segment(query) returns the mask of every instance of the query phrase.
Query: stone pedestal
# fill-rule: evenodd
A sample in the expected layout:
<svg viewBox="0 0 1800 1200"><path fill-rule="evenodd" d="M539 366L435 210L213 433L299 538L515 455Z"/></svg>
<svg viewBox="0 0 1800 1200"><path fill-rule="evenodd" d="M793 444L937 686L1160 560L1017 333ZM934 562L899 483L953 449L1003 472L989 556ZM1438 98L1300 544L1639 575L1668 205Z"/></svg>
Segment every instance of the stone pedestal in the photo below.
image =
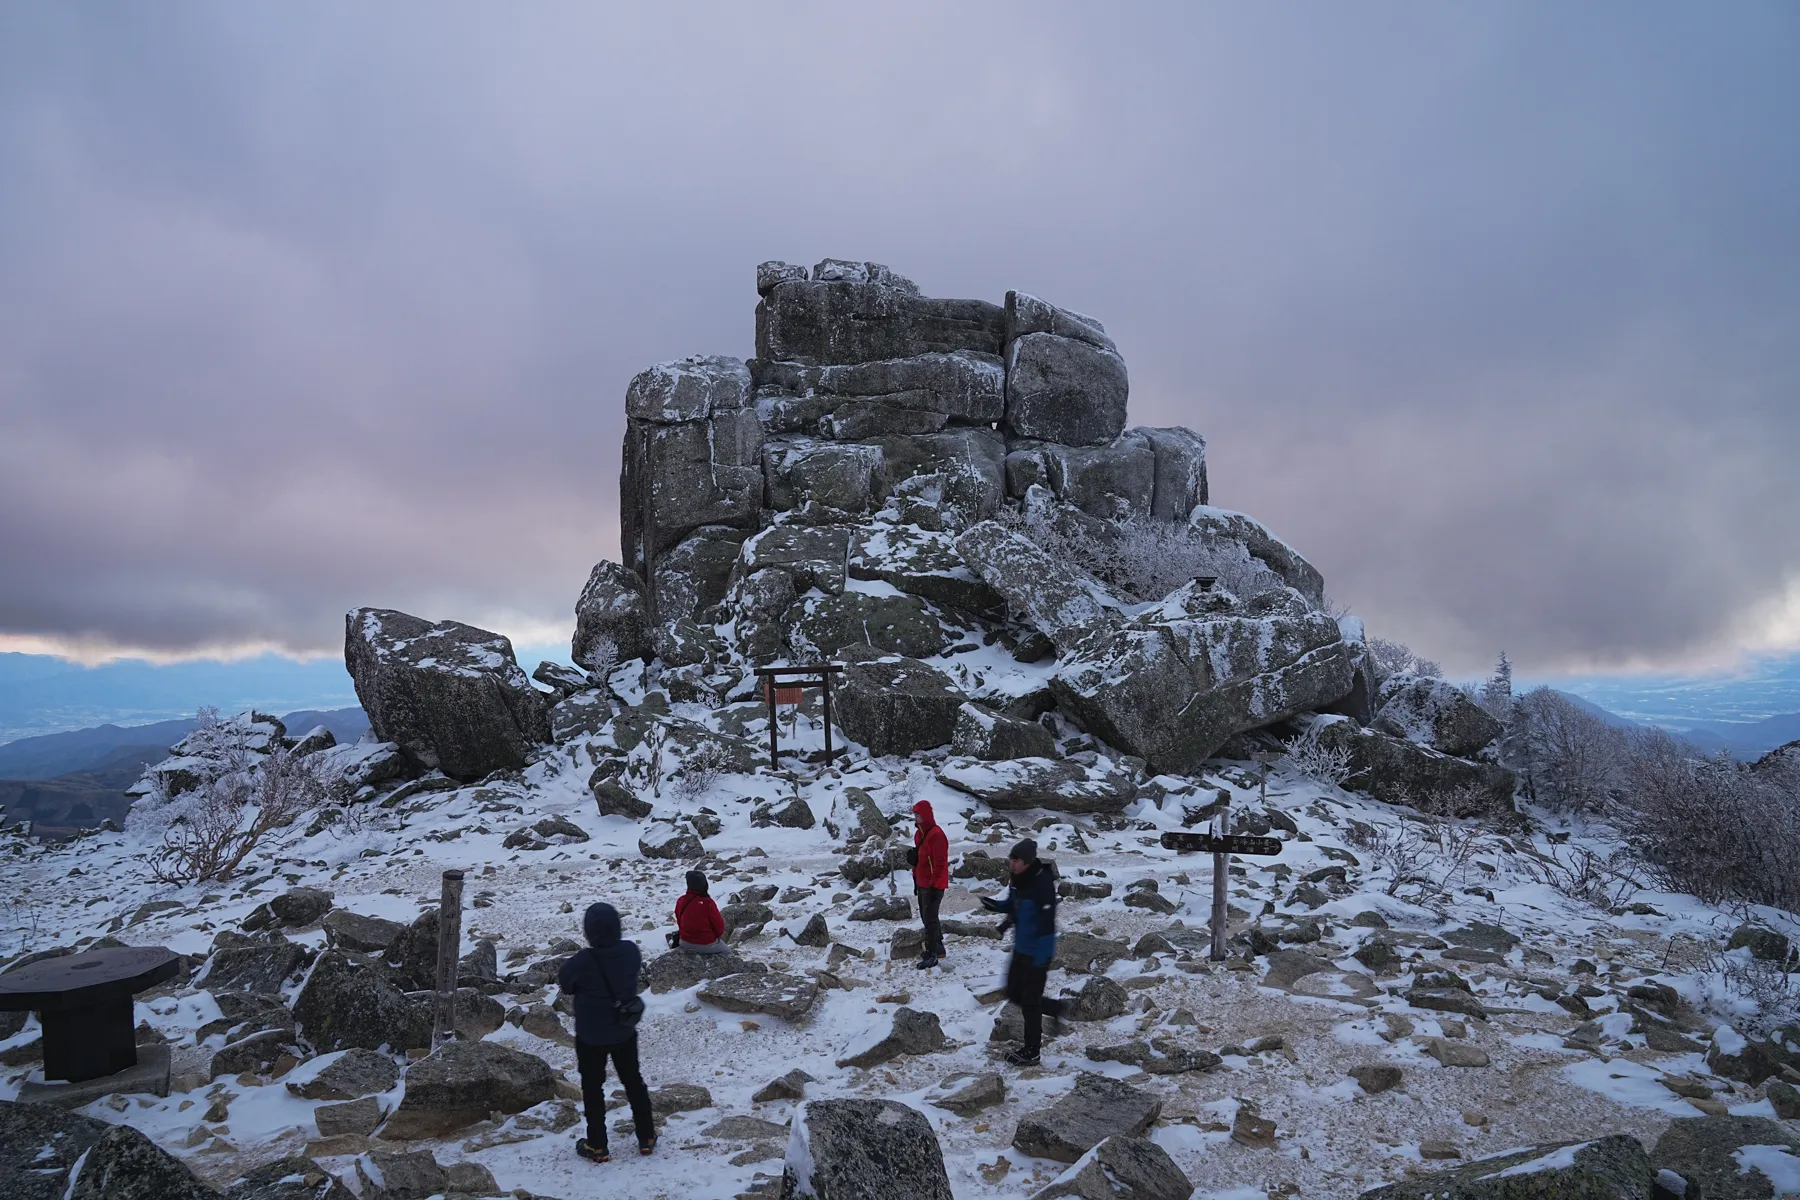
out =
<svg viewBox="0 0 1800 1200"><path fill-rule="evenodd" d="M116 1073L78 1082L28 1082L21 1087L17 1101L52 1104L64 1108L75 1108L112 1093L145 1094L166 1097L170 1091L171 1049L166 1044L138 1046L134 1065Z"/></svg>

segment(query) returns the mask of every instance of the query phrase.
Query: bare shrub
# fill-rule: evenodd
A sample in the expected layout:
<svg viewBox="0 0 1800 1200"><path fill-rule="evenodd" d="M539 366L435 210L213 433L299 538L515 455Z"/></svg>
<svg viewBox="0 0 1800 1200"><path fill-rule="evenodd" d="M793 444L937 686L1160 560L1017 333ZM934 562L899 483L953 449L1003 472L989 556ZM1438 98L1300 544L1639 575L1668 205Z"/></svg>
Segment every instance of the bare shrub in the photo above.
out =
<svg viewBox="0 0 1800 1200"><path fill-rule="evenodd" d="M1508 763L1525 775L1527 793L1537 802L1562 811L1598 811L1606 805L1621 779L1629 748L1625 734L1555 690L1543 686L1526 694L1512 705L1514 736L1507 740Z"/></svg>
<svg viewBox="0 0 1800 1200"><path fill-rule="evenodd" d="M1640 870L1629 850L1621 847L1604 854L1579 846L1551 844L1548 853L1522 858L1522 867L1527 877L1566 896L1610 911L1626 905L1643 887Z"/></svg>
<svg viewBox="0 0 1800 1200"><path fill-rule="evenodd" d="M1795 912L1800 905L1800 799L1779 776L1751 770L1723 755L1712 758L1698 756L1691 746L1660 730L1647 730L1632 737L1624 766L1616 817L1653 876L1671 890L1688 892L1705 901L1765 904Z"/></svg>
<svg viewBox="0 0 1800 1200"><path fill-rule="evenodd" d="M1729 1023L1739 1032L1765 1037L1777 1030L1800 1022L1800 973L1787 972L1781 964L1753 957L1747 949L1724 951L1714 945L1703 973L1703 999L1701 1007L1711 1014Z"/></svg>
<svg viewBox="0 0 1800 1200"><path fill-rule="evenodd" d="M1300 734L1284 743L1284 761L1294 774L1331 787L1341 787L1362 773L1351 766L1351 751L1347 746L1328 747L1321 744L1318 737L1318 724L1313 724Z"/></svg>
<svg viewBox="0 0 1800 1200"><path fill-rule="evenodd" d="M705 741L682 758L679 765L671 775L669 781L672 793L678 800L692 800L708 792L729 764L730 754L717 742Z"/></svg>
<svg viewBox="0 0 1800 1200"><path fill-rule="evenodd" d="M151 862L151 874L158 882L173 883L229 879L243 863L269 836L327 800L327 792L304 761L279 748L248 769L223 774L169 803L173 811Z"/></svg>

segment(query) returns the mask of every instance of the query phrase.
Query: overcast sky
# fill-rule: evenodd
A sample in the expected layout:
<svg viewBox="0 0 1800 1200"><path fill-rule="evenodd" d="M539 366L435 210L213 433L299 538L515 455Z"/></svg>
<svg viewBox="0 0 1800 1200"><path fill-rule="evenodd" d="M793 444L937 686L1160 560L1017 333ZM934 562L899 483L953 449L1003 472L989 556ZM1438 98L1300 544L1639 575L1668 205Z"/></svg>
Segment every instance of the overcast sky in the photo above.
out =
<svg viewBox="0 0 1800 1200"><path fill-rule="evenodd" d="M1475 670L1503 648L1529 671L1689 665L1800 645L1800 7L1736 4L927 5L635 6L9 4L0 9L0 648L181 653L260 645L307 653L341 648L343 610L370 603L487 624L531 641L560 635L591 563L616 554L618 449L626 381L646 364L694 352L750 354L756 262L848 257L886 261L934 295L1000 298L1017 287L1102 318L1130 365L1133 423L1189 425L1208 437L1214 503L1256 515L1321 567L1334 598L1454 669Z"/></svg>

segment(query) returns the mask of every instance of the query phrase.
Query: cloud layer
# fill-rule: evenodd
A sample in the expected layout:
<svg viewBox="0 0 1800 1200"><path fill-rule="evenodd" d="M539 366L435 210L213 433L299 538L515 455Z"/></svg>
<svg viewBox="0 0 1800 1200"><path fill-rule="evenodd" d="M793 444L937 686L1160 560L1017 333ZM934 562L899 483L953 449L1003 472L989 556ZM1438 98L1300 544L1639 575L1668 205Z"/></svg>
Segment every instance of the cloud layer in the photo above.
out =
<svg viewBox="0 0 1800 1200"><path fill-rule="evenodd" d="M840 256L885 260L935 294L999 297L1016 286L1102 317L1131 365L1134 422L1191 425L1210 439L1215 502L1257 514L1310 557L1371 627L1467 669L1503 648L1532 671L1695 662L1800 641L1800 470L1800 154L1790 119L1800 108L1800 18L1791 7L1266 8L916 5L888 14L830 5L622 12L539 6L505 14L423 4L279 11L224 5L143 12L15 7L0 15L0 630L18 645L177 652L255 645L313 652L340 644L342 611L365 602L484 622L532 639L564 627L591 562L617 553L616 486L624 384L642 366L688 352L750 353L755 262Z"/></svg>

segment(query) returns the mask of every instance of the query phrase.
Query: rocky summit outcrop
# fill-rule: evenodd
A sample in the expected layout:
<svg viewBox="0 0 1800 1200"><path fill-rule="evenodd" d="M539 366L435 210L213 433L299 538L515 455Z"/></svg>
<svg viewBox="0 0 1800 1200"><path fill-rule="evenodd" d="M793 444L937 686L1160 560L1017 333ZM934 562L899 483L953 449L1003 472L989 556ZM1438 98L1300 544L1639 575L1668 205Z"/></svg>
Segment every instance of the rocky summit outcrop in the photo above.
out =
<svg viewBox="0 0 1800 1200"><path fill-rule="evenodd" d="M395 743L421 769L438 769L453 779L476 780L498 769L523 767L534 747L550 740L546 701L516 662L510 641L503 636L456 622L434 623L394 610L364 608L349 613L346 623L345 661L376 738Z"/></svg>
<svg viewBox="0 0 1800 1200"><path fill-rule="evenodd" d="M1145 759L1154 771L1176 773L1193 771L1235 734L1333 704L1351 691L1354 664L1335 620L1311 607L1300 594L1286 587L1245 600L1196 582L1178 589L1161 602L1128 619L1104 623L1074 643L1050 683L1061 708L1111 744Z"/></svg>
<svg viewBox="0 0 1800 1200"><path fill-rule="evenodd" d="M888 1100L835 1099L806 1102L794 1119L779 1192L781 1200L951 1200L952 1195L942 1151L929 1119L916 1109Z"/></svg>

